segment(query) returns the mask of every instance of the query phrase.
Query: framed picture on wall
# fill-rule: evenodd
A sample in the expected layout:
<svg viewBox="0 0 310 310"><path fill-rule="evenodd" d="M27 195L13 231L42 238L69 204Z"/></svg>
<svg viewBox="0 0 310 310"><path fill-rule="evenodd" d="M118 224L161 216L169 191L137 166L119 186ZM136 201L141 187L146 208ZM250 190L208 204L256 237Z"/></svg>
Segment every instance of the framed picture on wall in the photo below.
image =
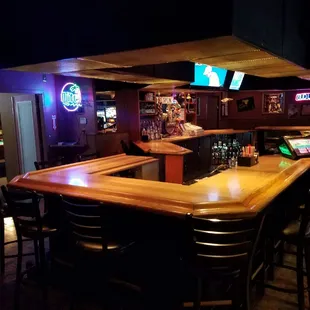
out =
<svg viewBox="0 0 310 310"><path fill-rule="evenodd" d="M283 114L284 112L284 93L282 92L280 93L263 93L263 97L262 112L264 114Z"/></svg>
<svg viewBox="0 0 310 310"><path fill-rule="evenodd" d="M304 116L310 115L310 104L303 104L301 108L301 115Z"/></svg>
<svg viewBox="0 0 310 310"><path fill-rule="evenodd" d="M299 112L300 110L299 105L295 104L289 104L288 107L288 118L297 118L299 116Z"/></svg>

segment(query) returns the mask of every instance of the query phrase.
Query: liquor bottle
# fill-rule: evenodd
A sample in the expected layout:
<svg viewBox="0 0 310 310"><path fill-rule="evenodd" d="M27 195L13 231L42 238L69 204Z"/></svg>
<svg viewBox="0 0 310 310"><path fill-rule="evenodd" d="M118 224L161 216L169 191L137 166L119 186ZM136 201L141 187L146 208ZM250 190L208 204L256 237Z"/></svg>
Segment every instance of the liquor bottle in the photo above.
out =
<svg viewBox="0 0 310 310"><path fill-rule="evenodd" d="M228 148L226 144L227 143L223 143L222 153L223 155L223 164L227 164L228 162Z"/></svg>
<svg viewBox="0 0 310 310"><path fill-rule="evenodd" d="M218 159L217 163L219 166L222 162L222 142L220 139L218 142L218 147L217 151L218 155Z"/></svg>
<svg viewBox="0 0 310 310"><path fill-rule="evenodd" d="M217 165L217 144L215 141L211 149L212 151L212 165Z"/></svg>

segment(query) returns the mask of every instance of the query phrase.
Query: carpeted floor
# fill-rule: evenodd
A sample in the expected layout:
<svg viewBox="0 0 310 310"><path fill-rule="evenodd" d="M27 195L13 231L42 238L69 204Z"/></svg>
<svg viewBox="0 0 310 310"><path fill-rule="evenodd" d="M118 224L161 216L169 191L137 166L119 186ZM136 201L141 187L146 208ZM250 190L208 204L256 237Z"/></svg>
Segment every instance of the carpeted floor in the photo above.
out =
<svg viewBox="0 0 310 310"><path fill-rule="evenodd" d="M297 299L295 295L290 295L266 289L265 295L261 300L255 301L253 310L292 310L297 309ZM13 309L13 295L15 284L14 280L15 278L16 259L6 259L6 271L4 279L2 279L2 283L0 291L0 310L9 310ZM26 280L22 288L21 301L21 305L20 310L37 310L46 309L41 300L41 291L39 287L31 282ZM48 302L50 310L65 310L70 309L71 304L69 291L65 288L54 287L49 287L49 293ZM109 309L128 310L136 310L140 309L138 297L135 301L132 296L124 299L124 295L121 298L115 297L113 306L107 308ZM282 286L294 288L296 286L295 273L284 269L277 269L275 283ZM79 300L78 304L74 305L76 310L92 310L103 309L96 300L98 296L82 296ZM15 239L15 232L12 219L5 219L5 236L7 241ZM16 246L13 244L6 247L6 254L13 254L16 250ZM25 252L27 251L32 252L32 243L28 243L24 248ZM289 264L293 261L293 257L285 257ZM25 263L33 258L28 257L24 259ZM305 304L308 305L307 299Z"/></svg>

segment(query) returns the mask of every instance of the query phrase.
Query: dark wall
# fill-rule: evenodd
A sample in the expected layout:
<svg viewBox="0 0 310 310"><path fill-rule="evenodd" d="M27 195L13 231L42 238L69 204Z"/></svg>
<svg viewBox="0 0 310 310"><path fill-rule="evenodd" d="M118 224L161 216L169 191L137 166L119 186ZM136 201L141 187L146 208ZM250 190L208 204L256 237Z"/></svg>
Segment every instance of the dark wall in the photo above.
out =
<svg viewBox="0 0 310 310"><path fill-rule="evenodd" d="M310 116L301 116L301 108L303 104L309 104L309 101L301 102L295 102L295 96L298 91L290 91L285 91L285 99L284 114L262 114L263 96L263 92L257 91L253 92L249 91L250 92L245 92L229 93L229 97L235 99L229 103L229 114L226 125L231 128L242 129L250 129L259 126L304 126L302 125L309 126L310 124ZM237 100L242 99L248 97L254 97L255 109L250 111L238 112L237 107ZM298 112L297 116L289 119L288 113L288 109L290 104L295 104L297 108ZM310 92L309 88L308 90L299 91L300 92ZM273 93L271 90L265 93Z"/></svg>
<svg viewBox="0 0 310 310"><path fill-rule="evenodd" d="M307 18L309 4L304 0L297 0L293 1L289 0L262 0L258 1L238 0L234 0L233 34L246 41L271 52L283 58L305 67L309 67L309 62L307 58L307 44L308 32L305 28L309 29Z"/></svg>
<svg viewBox="0 0 310 310"><path fill-rule="evenodd" d="M46 133L46 140L47 144L53 144L57 139L57 133L52 128L52 115L56 114L55 97L55 86L54 75L47 75L44 83L42 74L26 72L18 72L6 70L0 70L0 93L11 93L34 94L42 94L43 100L45 129Z"/></svg>

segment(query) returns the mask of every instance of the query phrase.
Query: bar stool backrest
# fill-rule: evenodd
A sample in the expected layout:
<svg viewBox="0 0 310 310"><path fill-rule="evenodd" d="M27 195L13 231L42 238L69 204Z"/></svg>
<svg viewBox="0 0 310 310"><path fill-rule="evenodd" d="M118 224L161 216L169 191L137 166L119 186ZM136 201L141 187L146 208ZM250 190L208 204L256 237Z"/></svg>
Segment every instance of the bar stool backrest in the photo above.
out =
<svg viewBox="0 0 310 310"><path fill-rule="evenodd" d="M63 165L64 158L62 157L58 158L51 161L36 161L35 160L34 165L36 169L36 170L40 170L52 167L59 166Z"/></svg>
<svg viewBox="0 0 310 310"><path fill-rule="evenodd" d="M124 140L121 140L120 143L123 151L126 155L130 155L130 150L128 146Z"/></svg>
<svg viewBox="0 0 310 310"><path fill-rule="evenodd" d="M80 162L93 159L99 158L99 154L98 152L94 152L94 153L85 154L81 154L77 155L77 159L79 163Z"/></svg>
<svg viewBox="0 0 310 310"><path fill-rule="evenodd" d="M49 168L51 167L50 163L47 161L42 161L40 162L36 161L35 160L34 165L36 169L36 170L40 170L44 169Z"/></svg>
<svg viewBox="0 0 310 310"><path fill-rule="evenodd" d="M62 197L62 205L67 215L71 231L74 237L75 241L80 242L90 242L94 243L101 244L103 251L107 249L107 237L104 231L102 223L101 214L101 204L96 202L72 199Z"/></svg>
<svg viewBox="0 0 310 310"><path fill-rule="evenodd" d="M255 224L253 219L208 219L191 216L189 218L191 225L192 253L196 262L207 268L237 268L248 262L251 252L255 236Z"/></svg>
<svg viewBox="0 0 310 310"><path fill-rule="evenodd" d="M22 233L19 230L20 227L26 227L30 225L33 227L35 226L38 233L42 231L42 220L40 212L39 203L40 199L36 193L28 191L13 189L8 190L8 189L5 185L1 186L2 193L4 197L7 204L9 215L13 217L13 219L16 229L17 234Z"/></svg>

